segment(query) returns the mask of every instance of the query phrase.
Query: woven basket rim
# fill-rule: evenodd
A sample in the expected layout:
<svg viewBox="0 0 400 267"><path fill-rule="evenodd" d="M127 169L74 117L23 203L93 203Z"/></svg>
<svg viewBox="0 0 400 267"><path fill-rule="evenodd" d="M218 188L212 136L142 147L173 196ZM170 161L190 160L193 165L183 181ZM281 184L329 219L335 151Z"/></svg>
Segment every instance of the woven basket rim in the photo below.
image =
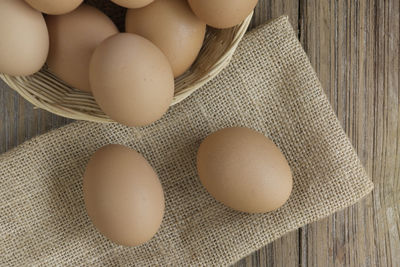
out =
<svg viewBox="0 0 400 267"><path fill-rule="evenodd" d="M11 88L17 92L26 100L38 108L40 108L60 116L76 120L81 120L102 123L116 123L105 114L97 114L95 115L86 113L83 111L62 106L58 104L50 103L52 102L49 95L44 95L37 92L39 91L30 89L29 86L22 87L31 76L24 77L22 76L13 76L0 73L0 78ZM229 63L237 47L247 30L253 15L253 11L237 28L236 32L228 48L210 68L208 72L203 75L193 84L175 93L171 106L173 106L184 100L201 87L220 73ZM42 78L45 84L49 77L58 78L53 74L44 68L33 75ZM92 95L85 92L82 92L80 100L87 98L89 100L93 99ZM61 87L70 87L60 81L57 85ZM57 90L54 90L54 95L57 95Z"/></svg>

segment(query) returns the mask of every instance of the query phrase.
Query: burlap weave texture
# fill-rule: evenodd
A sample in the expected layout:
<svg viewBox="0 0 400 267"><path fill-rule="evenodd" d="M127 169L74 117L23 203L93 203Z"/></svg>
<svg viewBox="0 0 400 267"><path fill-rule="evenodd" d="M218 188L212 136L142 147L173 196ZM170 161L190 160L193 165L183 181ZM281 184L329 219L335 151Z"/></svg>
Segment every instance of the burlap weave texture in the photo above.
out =
<svg viewBox="0 0 400 267"><path fill-rule="evenodd" d="M163 119L145 128L130 128L115 124L110 125L85 122L76 122L33 139L0 156L0 266L223 266L236 261L286 233L303 225L319 219L356 202L372 190L373 185L369 180L329 104L308 59L286 17L282 17L247 34L229 65L219 76L182 103L173 107ZM149 243L135 248L128 248L114 245L96 231L85 213L82 192L82 176L87 162L96 149L110 143L118 143L134 148L143 154L159 174L166 195L166 212L161 229ZM277 211L268 214L252 215L233 211L214 200L201 185L196 174L195 157L200 141L212 132L227 126L246 126L262 132L279 146L288 160L294 175L294 186L292 194L286 205Z"/></svg>

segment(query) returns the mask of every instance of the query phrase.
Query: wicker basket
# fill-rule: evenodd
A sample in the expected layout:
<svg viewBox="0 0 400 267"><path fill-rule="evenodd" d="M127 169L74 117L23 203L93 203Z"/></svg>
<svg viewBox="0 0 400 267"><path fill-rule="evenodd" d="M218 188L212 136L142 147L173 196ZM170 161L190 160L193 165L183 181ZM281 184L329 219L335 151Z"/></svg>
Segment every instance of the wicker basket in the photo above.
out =
<svg viewBox="0 0 400 267"><path fill-rule="evenodd" d="M12 88L28 101L38 107L61 116L78 120L82 120L106 123L113 122L100 108L95 101L91 94L80 91L69 86L50 72L45 65L41 71L33 75L24 77L18 77L0 74L0 77ZM205 41L198 57L196 61L188 71L175 80L175 93L172 105L177 104L214 77L228 64L238 44L244 35L251 20L252 15L251 13L242 24L230 29L218 30L209 28L207 31ZM123 30L123 24L124 10L112 5L106 4L101 4L109 1L96 1L92 0L87 2L96 6L110 16L121 30Z"/></svg>

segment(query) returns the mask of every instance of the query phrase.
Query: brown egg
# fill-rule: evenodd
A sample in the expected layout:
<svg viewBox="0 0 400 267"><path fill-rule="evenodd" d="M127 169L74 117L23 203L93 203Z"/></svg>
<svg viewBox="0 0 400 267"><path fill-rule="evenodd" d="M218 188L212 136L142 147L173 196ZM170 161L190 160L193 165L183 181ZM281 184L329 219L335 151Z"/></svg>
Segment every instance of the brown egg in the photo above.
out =
<svg viewBox="0 0 400 267"><path fill-rule="evenodd" d="M164 197L163 190L157 175L147 161L138 153L134 150L120 145L108 145L96 151L87 165L83 180L84 199L87 212L92 222L101 233L115 243L126 246L136 246L144 243L150 240L157 232L162 222L164 211Z"/></svg>
<svg viewBox="0 0 400 267"><path fill-rule="evenodd" d="M290 168L285 158L276 145L262 134L247 128L227 128L216 132L207 137L200 146L197 156L197 165L199 177L201 182L208 191L215 199L229 207L238 211L253 213L264 213L280 208L288 199L292 189L292 176Z"/></svg>
<svg viewBox="0 0 400 267"><path fill-rule="evenodd" d="M0 73L16 76L27 76L39 71L44 64L48 55L49 43L48 33L45 21L41 13L31 7L22 0L0 0Z"/></svg>
<svg viewBox="0 0 400 267"><path fill-rule="evenodd" d="M246 17L250 14L257 4L258 0L188 0L189 5L195 14L208 25L217 28L223 29L232 27L237 25L244 21Z"/></svg>
<svg viewBox="0 0 400 267"><path fill-rule="evenodd" d="M205 37L206 25L195 16L188 5L186 0L156 0L155 2L141 9L131 9L127 11L126 20L126 31L140 35L151 41L162 50L167 57L170 63L174 73L174 77L181 75L193 64L202 46Z"/></svg>
<svg viewBox="0 0 400 267"><path fill-rule="evenodd" d="M138 35L127 33L120 33L109 38L97 47L93 55L90 66L90 81L92 92L101 109L114 120L122 124L129 126L140 126L147 125L161 118L168 109L172 101L174 93L174 82L172 70L166 57L156 46L146 39Z"/></svg>
<svg viewBox="0 0 400 267"><path fill-rule="evenodd" d="M71 86L84 91L90 92L89 75L89 65L91 57L96 47L107 38L119 32L111 20L105 14L93 7L83 4L79 8L72 12L64 15L56 16L47 16L46 20L49 32L50 40L50 49L47 63L50 70L60 78Z"/></svg>
<svg viewBox="0 0 400 267"><path fill-rule="evenodd" d="M132 8L140 8L145 6L153 2L155 0L110 0L113 2L118 5L123 6L121 7Z"/></svg>
<svg viewBox="0 0 400 267"><path fill-rule="evenodd" d="M83 1L84 0L25 0L26 2L39 11L47 14L56 15L64 14L72 11L78 7Z"/></svg>

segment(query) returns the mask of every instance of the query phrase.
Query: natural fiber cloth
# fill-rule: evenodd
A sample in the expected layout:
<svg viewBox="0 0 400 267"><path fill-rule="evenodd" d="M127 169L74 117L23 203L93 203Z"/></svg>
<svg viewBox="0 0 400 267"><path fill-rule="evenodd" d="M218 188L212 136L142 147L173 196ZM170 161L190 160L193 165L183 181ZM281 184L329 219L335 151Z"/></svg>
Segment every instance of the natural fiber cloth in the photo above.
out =
<svg viewBox="0 0 400 267"><path fill-rule="evenodd" d="M216 78L183 102L175 106L158 122L145 128L130 128L115 124L108 125L85 122L77 122L35 138L0 156L0 262L2 266L218 266L231 264L292 230L331 214L356 202L371 191L373 186L334 114L308 59L286 17L282 17L247 34L236 52L230 65ZM82 174L91 155L100 147L111 143L118 143L134 148L144 155L159 174L166 197L166 213L160 230L150 242L135 248L122 247L112 243L98 233L86 215L82 193ZM289 201L277 211L265 214L251 215L234 211L215 201L201 185L197 176L195 160L199 144L208 134L227 126L246 126L257 130L269 137L280 147L288 160L294 175L294 188Z"/></svg>

